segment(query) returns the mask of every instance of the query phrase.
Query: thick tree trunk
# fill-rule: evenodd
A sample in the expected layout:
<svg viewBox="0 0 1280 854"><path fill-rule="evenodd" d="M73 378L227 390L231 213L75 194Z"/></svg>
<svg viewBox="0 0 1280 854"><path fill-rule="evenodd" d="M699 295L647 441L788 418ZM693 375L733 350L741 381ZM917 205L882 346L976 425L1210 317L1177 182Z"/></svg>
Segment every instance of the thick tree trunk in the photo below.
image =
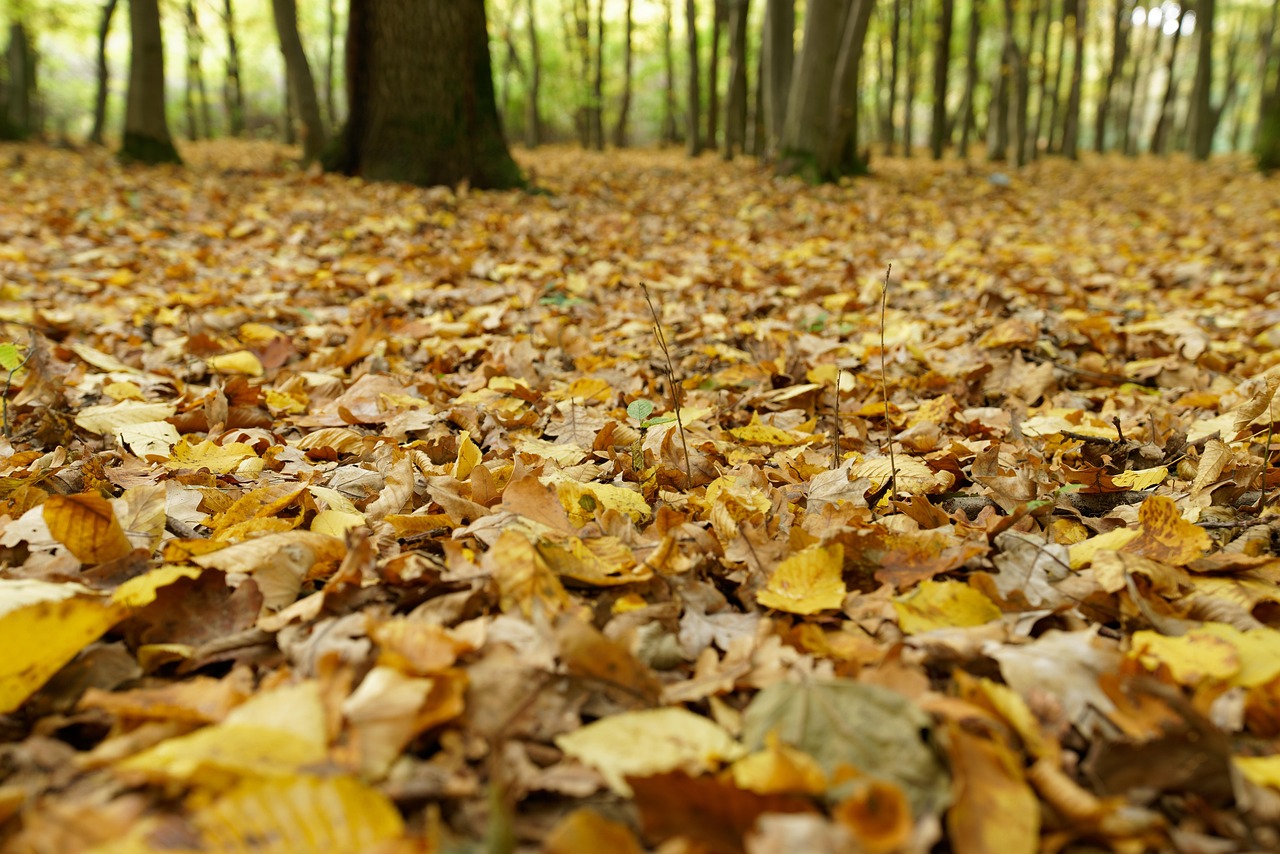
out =
<svg viewBox="0 0 1280 854"><path fill-rule="evenodd" d="M623 92L620 100L619 111L613 134L613 144L618 147L625 147L628 142L628 124L632 90L632 0L627 0L625 11L624 46L624 79Z"/></svg>
<svg viewBox="0 0 1280 854"><path fill-rule="evenodd" d="M1173 123L1172 107L1177 89L1176 65L1181 34L1181 27L1186 7L1180 7L1177 20L1179 25L1172 35L1166 70L1166 84L1160 107L1159 117L1150 141L1149 149L1152 153L1163 154L1167 152L1168 139Z"/></svg>
<svg viewBox="0 0 1280 854"><path fill-rule="evenodd" d="M794 45L795 11L794 0L766 0L765 17L761 61L764 70L763 103L766 143L765 150L766 156L773 156L777 153L786 117L788 96L794 63Z"/></svg>
<svg viewBox="0 0 1280 854"><path fill-rule="evenodd" d="M729 0L729 18L728 22L730 61L729 86L726 101L725 130L723 155L726 160L732 160L736 150L742 150L745 143L747 111L747 36L748 0Z"/></svg>
<svg viewBox="0 0 1280 854"><path fill-rule="evenodd" d="M158 0L129 0L131 39L130 75L126 101L125 124L120 155L123 160L147 163L182 162L169 134L165 111L164 60Z"/></svg>
<svg viewBox="0 0 1280 854"><path fill-rule="evenodd" d="M1063 155L1071 159L1077 159L1079 150L1079 136L1081 113L1081 95L1084 73L1085 36L1087 21L1087 0L1074 0L1074 47L1073 68L1066 111L1062 151Z"/></svg>
<svg viewBox="0 0 1280 854"><path fill-rule="evenodd" d="M296 106L303 126L303 163L310 163L319 158L325 146L325 129L310 67L297 27L296 0L272 0L273 14L288 73L289 90L287 94Z"/></svg>
<svg viewBox="0 0 1280 854"><path fill-rule="evenodd" d="M9 42L6 52L8 77L3 98L5 110L3 126L0 130L0 138L11 139L25 139L36 130L35 104L35 55L28 38L25 26L18 20L9 27Z"/></svg>
<svg viewBox="0 0 1280 854"><path fill-rule="evenodd" d="M227 53L224 89L224 102L228 120L228 131L230 136L237 137L244 133L244 103L240 72L238 41L235 34L235 23L232 0L224 0L223 21L227 38Z"/></svg>
<svg viewBox="0 0 1280 854"><path fill-rule="evenodd" d="M1211 102L1211 95L1213 76L1213 46L1216 0L1199 0L1196 7L1196 32L1198 40L1197 63L1191 101L1191 153L1196 160L1207 160L1211 152L1215 127L1215 111Z"/></svg>
<svg viewBox="0 0 1280 854"><path fill-rule="evenodd" d="M934 49L933 98L933 110L930 142L932 155L935 160L942 160L946 140L947 116L946 102L950 61L950 46L952 34L954 11L954 0L940 0L937 38Z"/></svg>
<svg viewBox="0 0 1280 854"><path fill-rule="evenodd" d="M119 0L106 0L102 8L98 34L97 59L97 87L94 106L94 122L89 138L90 142L97 145L103 144L105 127L107 100L110 80L106 52L106 47L111 21Z"/></svg>
<svg viewBox="0 0 1280 854"><path fill-rule="evenodd" d="M506 147L496 108L483 0L439 0L430 4L351 0L347 44L347 76L349 115L340 151L331 165L369 180L402 181L421 185L456 184L464 180L478 188L518 187L524 182Z"/></svg>
<svg viewBox="0 0 1280 854"><path fill-rule="evenodd" d="M1255 147L1258 166L1261 170L1269 172L1280 168L1280 68L1277 68L1273 73L1273 81L1268 89L1264 89L1260 123Z"/></svg>
<svg viewBox="0 0 1280 854"><path fill-rule="evenodd" d="M1260 91L1255 134L1255 148L1260 148L1264 128L1274 112L1280 106L1280 102L1271 103L1268 81L1272 79L1272 68L1276 67L1276 80L1280 82L1280 68L1274 65L1277 30L1280 26L1280 0L1273 0L1270 14L1269 25L1263 28L1260 37L1261 42L1259 55L1258 78Z"/></svg>
<svg viewBox="0 0 1280 854"><path fill-rule="evenodd" d="M1099 153L1106 151L1107 120L1113 105L1113 95L1116 84L1120 81L1127 58L1134 0L1115 0L1114 12L1112 20L1112 51L1110 67L1105 79L1103 94L1099 101L1095 119L1094 150Z"/></svg>
<svg viewBox="0 0 1280 854"><path fill-rule="evenodd" d="M528 148L536 148L542 142L542 121L540 109L541 63L540 46L537 31L534 0L527 0L527 33L530 51L530 70L526 100L525 143Z"/></svg>
<svg viewBox="0 0 1280 854"><path fill-rule="evenodd" d="M970 16L966 50L966 67L965 86L960 110L961 136L958 151L960 157L967 158L970 140L974 131L975 119L974 97L979 74L978 63L978 51L981 29L981 0L971 0Z"/></svg>
<svg viewBox="0 0 1280 854"><path fill-rule="evenodd" d="M700 87L696 4L695 0L685 0L687 47L689 58L688 83L687 94L688 104L687 108L686 143L689 155L695 157L702 153L702 142L700 136Z"/></svg>
<svg viewBox="0 0 1280 854"><path fill-rule="evenodd" d="M853 170L844 162L846 150L856 146L856 76L873 0L855 0L847 13L845 0L810 0L806 16L804 39L788 99L789 105L778 166L779 174L797 175L812 183L834 179L851 171L865 171L865 164L853 163Z"/></svg>

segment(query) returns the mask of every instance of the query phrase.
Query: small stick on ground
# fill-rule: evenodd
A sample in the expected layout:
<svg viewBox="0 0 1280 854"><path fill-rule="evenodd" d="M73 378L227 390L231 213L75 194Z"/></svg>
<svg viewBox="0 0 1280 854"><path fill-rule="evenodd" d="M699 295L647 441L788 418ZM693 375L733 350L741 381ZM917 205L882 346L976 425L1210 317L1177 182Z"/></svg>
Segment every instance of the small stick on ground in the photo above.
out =
<svg viewBox="0 0 1280 854"><path fill-rule="evenodd" d="M832 468L837 469L840 465L840 444L841 436L840 413L840 391L841 371L837 365L835 389L835 399L833 425L833 457Z"/></svg>
<svg viewBox="0 0 1280 854"><path fill-rule="evenodd" d="M880 326L880 363L885 424L888 432L888 448L891 467L891 475L888 494L890 499L896 496L897 489L896 482L896 462L893 445L892 425L890 421L889 400L887 389L887 382L885 349L885 325L887 302L892 264L890 263L887 268L882 292Z"/></svg>
<svg viewBox="0 0 1280 854"><path fill-rule="evenodd" d="M685 462L686 488L692 488L692 467L681 415L682 401L681 388L675 371L668 344L663 331L660 318L646 284L641 282L641 289L654 321L654 333L665 360L669 386L671 391L672 404L681 441Z"/></svg>

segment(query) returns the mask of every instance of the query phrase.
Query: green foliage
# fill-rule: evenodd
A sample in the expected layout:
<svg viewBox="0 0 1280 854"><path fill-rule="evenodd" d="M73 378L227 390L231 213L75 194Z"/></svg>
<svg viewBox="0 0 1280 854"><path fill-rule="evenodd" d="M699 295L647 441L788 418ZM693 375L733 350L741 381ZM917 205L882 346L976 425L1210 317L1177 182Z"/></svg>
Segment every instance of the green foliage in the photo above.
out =
<svg viewBox="0 0 1280 854"><path fill-rule="evenodd" d="M23 363L25 359L17 345L11 342L0 343L0 368L9 373L15 372Z"/></svg>

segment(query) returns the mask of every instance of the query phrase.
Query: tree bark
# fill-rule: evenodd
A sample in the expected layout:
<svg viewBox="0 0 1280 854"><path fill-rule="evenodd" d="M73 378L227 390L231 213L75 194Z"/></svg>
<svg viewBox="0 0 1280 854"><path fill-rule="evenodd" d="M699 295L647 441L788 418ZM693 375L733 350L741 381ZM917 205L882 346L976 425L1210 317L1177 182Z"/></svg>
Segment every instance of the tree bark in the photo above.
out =
<svg viewBox="0 0 1280 854"><path fill-rule="evenodd" d="M1270 15L1269 25L1262 29L1258 76L1260 94L1256 127L1255 148L1261 148L1263 131L1268 120L1280 105L1280 101L1272 104L1268 87L1276 51L1275 49L1277 30L1280 25L1280 0L1273 0ZM1277 67L1275 79L1280 83L1280 67Z"/></svg>
<svg viewBox="0 0 1280 854"><path fill-rule="evenodd" d="M711 53L708 65L708 102L706 144L708 148L716 149L719 134L718 125L720 108L719 91L719 61L721 37L727 12L726 0L714 0L713 28L711 46Z"/></svg>
<svg viewBox="0 0 1280 854"><path fill-rule="evenodd" d="M775 156L778 150L786 117L788 96L794 63L794 45L795 11L794 0L766 0L765 18L760 61L764 69L763 105L766 141L765 152L766 156Z"/></svg>
<svg viewBox="0 0 1280 854"><path fill-rule="evenodd" d="M1211 153L1215 126L1214 109L1211 102L1211 95L1213 75L1213 44L1216 0L1199 0L1196 9L1196 31L1198 40L1197 63L1191 102L1191 134L1192 156L1197 160L1206 161Z"/></svg>
<svg viewBox="0 0 1280 854"><path fill-rule="evenodd" d="M664 6L663 33L663 51L665 74L661 140L663 144L673 144L678 141L678 132L676 120L675 72L674 61L672 0L663 0Z"/></svg>
<svg viewBox="0 0 1280 854"><path fill-rule="evenodd" d="M846 15L835 70L830 105L831 139L828 151L822 166L832 178L852 174L866 174L868 170L867 158L858 149L858 100L861 59L875 0L856 0Z"/></svg>
<svg viewBox="0 0 1280 854"><path fill-rule="evenodd" d="M102 145L104 140L106 109L110 78L106 52L106 47L111 21L119 0L108 0L103 4L98 33L97 60L97 87L94 105L94 121L89 140L93 144Z"/></svg>
<svg viewBox="0 0 1280 854"><path fill-rule="evenodd" d="M1272 81L1268 89L1264 79L1264 86L1259 127L1255 149L1258 167L1265 172L1270 172L1280 168L1280 66L1272 72ZM1272 21L1274 30L1276 18L1274 10Z"/></svg>
<svg viewBox="0 0 1280 854"><path fill-rule="evenodd" d="M1084 73L1085 38L1087 15L1087 0L1074 0L1074 48L1073 67L1065 119L1062 154L1070 159L1078 159L1081 104L1081 95Z"/></svg>
<svg viewBox="0 0 1280 854"><path fill-rule="evenodd" d="M393 3L380 0L350 0L347 45L347 78L349 115L339 150L327 166L371 180L400 181L422 185L456 184L465 181L478 188L520 187L524 182L505 144L496 106L483 0L438 0L432 3Z"/></svg>
<svg viewBox="0 0 1280 854"><path fill-rule="evenodd" d="M953 26L954 8L954 0L940 0L940 11L938 21L938 31L934 49L933 98L933 110L930 143L933 160L942 160L946 140L947 118L946 100L950 62L950 46Z"/></svg>
<svg viewBox="0 0 1280 854"><path fill-rule="evenodd" d="M1159 117L1150 141L1149 150L1156 154L1163 154L1167 152L1168 139L1173 123L1172 107L1177 89L1176 65L1181 35L1181 29L1186 7L1180 7L1177 20L1178 26L1172 35L1166 70L1167 74L1165 89L1161 101Z"/></svg>
<svg viewBox="0 0 1280 854"><path fill-rule="evenodd" d="M527 0L527 33L530 51L530 70L526 102L525 143L528 148L535 148L542 143L542 119L540 109L541 65L540 46L537 32L534 0Z"/></svg>
<svg viewBox="0 0 1280 854"><path fill-rule="evenodd" d="M591 127L591 145L596 151L604 150L603 95L603 74L604 28L604 0L597 0L596 34L592 88L592 100L590 113Z"/></svg>
<svg viewBox="0 0 1280 854"><path fill-rule="evenodd" d="M327 14L324 93L325 97L326 113L330 126L336 126L338 122L336 105L334 80L335 74L335 49L337 25L335 0L326 0Z"/></svg>
<svg viewBox="0 0 1280 854"><path fill-rule="evenodd" d="M726 160L732 160L736 150L740 151L744 148L746 132L747 106L747 22L749 9L748 0L729 0L729 19L728 24L730 60L729 86L726 101L725 131L723 155Z"/></svg>
<svg viewBox="0 0 1280 854"><path fill-rule="evenodd" d="M1006 160L1008 155L1010 104L1010 91L1014 84L1014 73L1016 62L1013 53L1013 26L1009 10L1009 0L1004 0L1002 11L1003 20L1002 33L1001 61L995 79L989 112L990 120L988 131L988 159L992 161Z"/></svg>
<svg viewBox="0 0 1280 854"><path fill-rule="evenodd" d="M907 32L905 66L906 77L904 99L903 137L902 153L904 157L912 157L914 143L914 110L917 88L920 47L918 37L920 28L919 21L922 16L916 11L916 0L906 0Z"/></svg>
<svg viewBox="0 0 1280 854"><path fill-rule="evenodd" d="M272 10L286 66L288 70L287 78L289 83L287 96L291 97L297 109L303 128L303 163L310 163L318 159L325 147L325 129L310 67L297 27L296 0L272 0Z"/></svg>
<svg viewBox="0 0 1280 854"><path fill-rule="evenodd" d="M1094 148L1096 152L1101 153L1106 150L1106 140L1107 120L1113 105L1113 95L1116 85L1120 80L1127 57L1134 0L1115 0L1114 13L1112 20L1112 50L1111 63L1105 79L1103 93L1098 105L1095 121Z"/></svg>
<svg viewBox="0 0 1280 854"><path fill-rule="evenodd" d="M164 60L158 0L129 0L131 40L130 74L126 100L125 126L119 155L122 160L146 163L181 162L168 130L165 111Z"/></svg>
<svg viewBox="0 0 1280 854"><path fill-rule="evenodd" d="M1031 128L1028 144L1028 155L1033 161L1039 157L1040 143L1048 99L1048 84L1050 37L1055 19L1053 2L1047 2L1045 20L1041 32L1038 69L1036 114L1034 123Z"/></svg>
<svg viewBox="0 0 1280 854"><path fill-rule="evenodd" d="M232 0L224 0L223 21L227 38L227 53L224 89L224 102L228 120L229 135L236 138L244 133L244 106L243 91L241 83L238 41L235 34L235 21L233 11Z"/></svg>
<svg viewBox="0 0 1280 854"><path fill-rule="evenodd" d="M1137 152L1134 142L1137 136L1134 121L1141 122L1141 110L1136 110L1139 100L1140 87L1145 81L1146 61L1153 35L1150 27L1143 26L1135 37L1132 56L1132 69L1129 81L1129 90L1125 103L1121 128L1121 151L1130 157ZM1158 30L1153 38L1159 38Z"/></svg>
<svg viewBox="0 0 1280 854"><path fill-rule="evenodd" d="M702 151L702 142L700 138L700 92L698 46L696 4L695 0L685 0L687 46L689 57L688 86L687 93L688 103L687 110L686 143L689 156L697 157Z"/></svg>
<svg viewBox="0 0 1280 854"><path fill-rule="evenodd" d="M1061 129L1060 114L1062 101L1061 96L1062 74L1065 63L1065 59L1068 0L1063 0L1059 17L1060 25L1057 30L1054 70L1054 79L1052 87L1048 134L1047 151L1051 153L1059 153L1061 149Z"/></svg>
<svg viewBox="0 0 1280 854"><path fill-rule="evenodd" d="M624 85L613 135L613 144L617 147L625 147L628 142L628 124L632 90L632 29L633 25L632 12L632 0L627 0L625 12L624 45Z"/></svg>
<svg viewBox="0 0 1280 854"><path fill-rule="evenodd" d="M962 158L967 158L970 140L974 130L975 120L974 96L978 78L978 51L981 29L981 0L971 0L969 26L966 50L966 67L965 86L960 110L961 136L957 154Z"/></svg>
<svg viewBox="0 0 1280 854"><path fill-rule="evenodd" d="M895 114L898 84L902 7L902 0L893 0L891 9L890 36L890 63L886 110L886 121L881 130L881 139L887 154L892 155L894 151L896 131Z"/></svg>

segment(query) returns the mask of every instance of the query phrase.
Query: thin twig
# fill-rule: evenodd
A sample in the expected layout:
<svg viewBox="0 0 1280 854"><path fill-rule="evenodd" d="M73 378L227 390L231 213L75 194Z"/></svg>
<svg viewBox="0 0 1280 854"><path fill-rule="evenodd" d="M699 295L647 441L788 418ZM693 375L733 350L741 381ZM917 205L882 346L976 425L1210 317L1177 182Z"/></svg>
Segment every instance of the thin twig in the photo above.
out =
<svg viewBox="0 0 1280 854"><path fill-rule="evenodd" d="M692 488L692 466L682 419L682 407L681 390L665 335L662 328L661 321L646 284L641 281L641 286L643 294L654 320L654 330L657 341L665 359L673 407L681 441L685 462L686 488Z"/></svg>
<svg viewBox="0 0 1280 854"><path fill-rule="evenodd" d="M891 467L891 477L888 497L891 499L896 496L896 461L893 446L893 436L889 410L889 399L887 389L886 359L885 354L885 325L887 301L892 265L890 262L886 270L884 286L882 292L880 326L880 362L885 423L888 436L888 448Z"/></svg>
<svg viewBox="0 0 1280 854"><path fill-rule="evenodd" d="M835 388L835 398L833 432L833 456L832 469L840 468L840 447L841 433L840 416L841 370L837 365L837 370Z"/></svg>

